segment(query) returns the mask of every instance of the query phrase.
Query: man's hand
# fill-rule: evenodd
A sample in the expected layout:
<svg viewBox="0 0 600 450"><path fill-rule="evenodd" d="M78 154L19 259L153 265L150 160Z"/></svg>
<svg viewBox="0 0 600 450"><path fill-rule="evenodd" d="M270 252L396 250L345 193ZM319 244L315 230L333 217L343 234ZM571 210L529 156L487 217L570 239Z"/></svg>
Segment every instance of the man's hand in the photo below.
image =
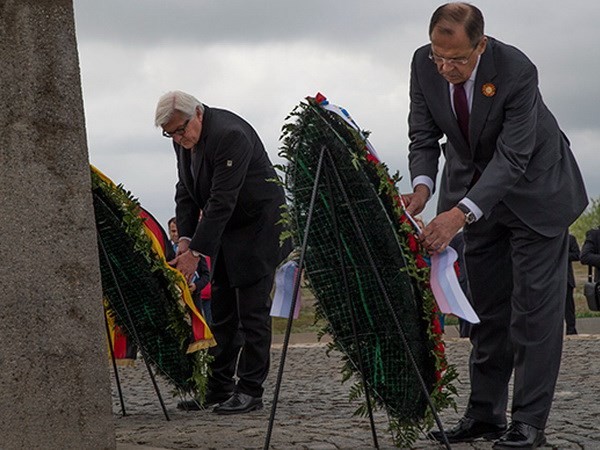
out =
<svg viewBox="0 0 600 450"><path fill-rule="evenodd" d="M442 213L435 217L425 228L420 236L420 240L430 254L439 253L445 250L452 239L460 229L464 226L466 221L464 213L455 207L450 210Z"/></svg>
<svg viewBox="0 0 600 450"><path fill-rule="evenodd" d="M190 251L186 251L186 252L179 255L173 260L168 263L179 270L184 276L189 285L190 284L198 265L199 259L200 258L194 257Z"/></svg>
<svg viewBox="0 0 600 450"><path fill-rule="evenodd" d="M404 194L402 197L406 206L406 212L412 216L413 216L422 212L429 198L430 194L429 188L423 184L419 184L414 188L414 193L410 194Z"/></svg>

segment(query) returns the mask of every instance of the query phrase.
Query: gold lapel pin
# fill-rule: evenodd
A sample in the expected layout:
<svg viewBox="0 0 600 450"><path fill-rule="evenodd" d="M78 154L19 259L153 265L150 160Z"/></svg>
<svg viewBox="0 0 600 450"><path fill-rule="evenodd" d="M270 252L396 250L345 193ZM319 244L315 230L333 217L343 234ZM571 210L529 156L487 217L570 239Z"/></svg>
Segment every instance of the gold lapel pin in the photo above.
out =
<svg viewBox="0 0 600 450"><path fill-rule="evenodd" d="M482 87L482 91L483 95L487 97L491 97L495 95L496 91L496 86L492 83L485 83Z"/></svg>

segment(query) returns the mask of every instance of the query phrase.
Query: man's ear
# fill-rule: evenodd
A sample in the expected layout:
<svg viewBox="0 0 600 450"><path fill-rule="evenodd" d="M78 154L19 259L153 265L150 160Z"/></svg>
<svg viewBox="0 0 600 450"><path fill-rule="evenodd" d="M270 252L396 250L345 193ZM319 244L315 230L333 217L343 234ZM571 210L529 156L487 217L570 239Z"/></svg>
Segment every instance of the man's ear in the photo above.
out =
<svg viewBox="0 0 600 450"><path fill-rule="evenodd" d="M482 38L481 42L479 43L480 47L481 45L480 54L483 54L484 53L487 46L488 39L487 36L484 35Z"/></svg>

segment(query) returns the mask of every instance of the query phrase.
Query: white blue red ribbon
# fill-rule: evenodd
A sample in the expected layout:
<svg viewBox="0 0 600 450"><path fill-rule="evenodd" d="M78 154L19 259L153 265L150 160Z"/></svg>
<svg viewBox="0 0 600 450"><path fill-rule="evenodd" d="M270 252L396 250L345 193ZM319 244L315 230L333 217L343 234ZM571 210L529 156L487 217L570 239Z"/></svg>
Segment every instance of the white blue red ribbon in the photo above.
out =
<svg viewBox="0 0 600 450"><path fill-rule="evenodd" d="M456 273L454 269L454 262L457 260L458 254L452 247L448 247L442 252L431 255L431 266L430 285L440 311L445 314L452 314L465 320L471 323L476 324L480 322L479 318L466 297L458 281Z"/></svg>

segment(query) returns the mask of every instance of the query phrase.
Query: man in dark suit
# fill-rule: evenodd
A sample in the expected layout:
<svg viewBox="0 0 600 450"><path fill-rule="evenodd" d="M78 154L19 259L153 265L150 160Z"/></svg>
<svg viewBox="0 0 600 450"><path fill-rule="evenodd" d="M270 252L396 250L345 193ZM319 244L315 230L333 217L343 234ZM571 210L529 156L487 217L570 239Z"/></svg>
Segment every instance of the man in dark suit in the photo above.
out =
<svg viewBox="0 0 600 450"><path fill-rule="evenodd" d="M218 344L209 351L213 357L205 405L219 403L213 411L222 415L248 412L262 407L263 384L269 369L271 336L270 295L276 267L289 252L291 244L280 245L281 225L277 224L285 199L282 187L273 181L277 176L259 137L250 124L231 112L206 106L187 93L175 91L161 96L157 106L155 124L163 129L163 135L172 139L178 163L178 182L176 188L176 217L179 234L177 256L173 263L188 279L192 277L201 255L210 256L213 262L212 295L213 333ZM237 364L238 383L233 382ZM191 401L186 405L194 410L195 401ZM200 209L203 216L198 221Z"/></svg>
<svg viewBox="0 0 600 450"><path fill-rule="evenodd" d="M568 267L567 290L565 309L565 313L566 335L574 335L578 334L576 328L576 320L574 296L574 290L576 286L572 262L580 260L580 249L576 237L569 233Z"/></svg>
<svg viewBox="0 0 600 450"><path fill-rule="evenodd" d="M467 3L451 3L439 7L432 16L429 31L431 43L415 51L411 69L409 131L409 161L414 193L407 195L407 212L414 214L421 212L434 189L441 149L438 141L445 135L444 155L446 160L439 187L438 215L424 229L421 240L431 253L443 251L460 228L464 226L465 256L473 304L481 322L471 330L472 351L470 362L471 393L465 414L457 426L445 432L451 442L469 441L479 438L499 438L494 448L536 448L545 442L544 430L551 405L561 358L567 265L568 227L586 207L587 198L581 175L567 140L539 94L536 68L520 50L484 35L483 17L479 9ZM506 427L508 384L514 368L514 387L510 427ZM431 437L442 440L441 433L435 431Z"/></svg>
<svg viewBox="0 0 600 450"><path fill-rule="evenodd" d="M581 263L595 268L594 282L595 282L600 280L600 228L594 228L586 231L586 238L581 250L580 259Z"/></svg>

